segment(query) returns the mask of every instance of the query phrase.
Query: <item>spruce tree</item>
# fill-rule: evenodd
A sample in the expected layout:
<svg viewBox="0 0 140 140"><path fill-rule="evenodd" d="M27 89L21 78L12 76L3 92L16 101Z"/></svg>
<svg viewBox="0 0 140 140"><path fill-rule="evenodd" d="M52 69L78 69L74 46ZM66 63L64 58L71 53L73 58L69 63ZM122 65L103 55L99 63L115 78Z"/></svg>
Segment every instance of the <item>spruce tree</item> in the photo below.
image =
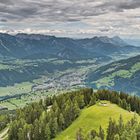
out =
<svg viewBox="0 0 140 140"><path fill-rule="evenodd" d="M54 138L56 135L58 131L58 127L57 118L52 118L50 122L49 123L51 134L51 138Z"/></svg>
<svg viewBox="0 0 140 140"><path fill-rule="evenodd" d="M100 125L99 132L99 138L100 136L101 140L104 140L104 135L105 137L104 132L104 131Z"/></svg>
<svg viewBox="0 0 140 140"><path fill-rule="evenodd" d="M76 100L75 99L72 106L72 110L73 120L78 117L80 113L80 109Z"/></svg>
<svg viewBox="0 0 140 140"><path fill-rule="evenodd" d="M84 137L82 128L79 128L79 129L76 134L76 140L84 140Z"/></svg>
<svg viewBox="0 0 140 140"><path fill-rule="evenodd" d="M58 122L59 128L60 131L64 129L65 127L65 122L64 117L62 113L60 113Z"/></svg>
<svg viewBox="0 0 140 140"><path fill-rule="evenodd" d="M39 140L40 136L39 127L39 122L37 118L34 123L33 134L33 139L35 140Z"/></svg>
<svg viewBox="0 0 140 140"><path fill-rule="evenodd" d="M45 131L45 140L50 140L51 136L51 134L49 124L46 124Z"/></svg>
<svg viewBox="0 0 140 140"><path fill-rule="evenodd" d="M18 136L18 140L25 140L24 133L23 129L21 128L20 127L17 134Z"/></svg>
<svg viewBox="0 0 140 140"><path fill-rule="evenodd" d="M124 128L124 123L123 122L122 115L120 115L118 127L119 135L121 135Z"/></svg>
<svg viewBox="0 0 140 140"><path fill-rule="evenodd" d="M94 130L91 130L90 133L90 139L94 139L97 135L98 137L98 133Z"/></svg>
<svg viewBox="0 0 140 140"><path fill-rule="evenodd" d="M117 134L114 136L114 140L120 140L120 138L119 134Z"/></svg>
<svg viewBox="0 0 140 140"><path fill-rule="evenodd" d="M90 101L89 105L93 105L96 104L96 99L95 95L92 95Z"/></svg>

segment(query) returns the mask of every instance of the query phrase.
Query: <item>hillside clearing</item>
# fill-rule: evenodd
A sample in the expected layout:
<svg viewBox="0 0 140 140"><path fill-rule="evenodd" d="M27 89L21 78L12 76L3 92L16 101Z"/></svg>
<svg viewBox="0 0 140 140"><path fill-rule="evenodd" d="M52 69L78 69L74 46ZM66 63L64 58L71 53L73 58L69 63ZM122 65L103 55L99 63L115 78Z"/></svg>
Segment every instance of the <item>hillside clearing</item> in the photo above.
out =
<svg viewBox="0 0 140 140"><path fill-rule="evenodd" d="M134 113L130 112L127 111L123 109L116 105L106 101L106 105L99 103L93 106L87 108L82 111L81 114L78 119L77 119L64 131L55 138L55 140L75 140L76 133L80 127L81 128L82 128L84 132L84 134L87 134L90 130L94 129L98 131L100 125L104 128L102 129L107 129L107 125L110 117L113 119L118 120L121 114L125 123L126 122L131 119L134 115ZM140 118L137 114L138 120L140 120Z"/></svg>

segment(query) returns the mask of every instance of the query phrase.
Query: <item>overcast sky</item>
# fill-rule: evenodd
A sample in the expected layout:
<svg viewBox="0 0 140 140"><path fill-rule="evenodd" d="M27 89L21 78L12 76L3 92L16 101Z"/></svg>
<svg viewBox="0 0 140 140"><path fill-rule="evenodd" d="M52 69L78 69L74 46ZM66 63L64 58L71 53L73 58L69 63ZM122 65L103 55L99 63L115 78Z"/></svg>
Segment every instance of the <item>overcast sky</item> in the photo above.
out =
<svg viewBox="0 0 140 140"><path fill-rule="evenodd" d="M32 33L36 33L51 34L59 36L85 37L89 37L97 35L104 35L113 36L117 35L123 37L140 38L140 0L0 0L0 32L5 32L14 33L21 32Z"/></svg>

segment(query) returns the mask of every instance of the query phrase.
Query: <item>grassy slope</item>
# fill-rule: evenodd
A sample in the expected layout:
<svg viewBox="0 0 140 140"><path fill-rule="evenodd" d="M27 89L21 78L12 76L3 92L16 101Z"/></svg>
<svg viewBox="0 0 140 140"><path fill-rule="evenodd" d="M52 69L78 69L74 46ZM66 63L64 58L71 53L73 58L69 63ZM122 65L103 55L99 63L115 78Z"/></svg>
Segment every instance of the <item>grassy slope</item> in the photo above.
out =
<svg viewBox="0 0 140 140"><path fill-rule="evenodd" d="M107 102L107 106L102 106L98 104L95 105L87 108L82 111L80 116L76 121L75 119L74 123L59 135L57 136L55 140L73 140L75 139L76 131L79 129L77 128L82 128L84 132L84 134L86 134L92 129L94 129L98 131L98 129L100 125L105 129L107 128L107 124L108 124L109 117L111 117L116 120L118 120L121 113L122 117L123 115L124 122L125 122L131 119L134 115L134 113L133 112L129 112L121 108L114 104ZM140 118L138 115L138 119L140 120Z"/></svg>

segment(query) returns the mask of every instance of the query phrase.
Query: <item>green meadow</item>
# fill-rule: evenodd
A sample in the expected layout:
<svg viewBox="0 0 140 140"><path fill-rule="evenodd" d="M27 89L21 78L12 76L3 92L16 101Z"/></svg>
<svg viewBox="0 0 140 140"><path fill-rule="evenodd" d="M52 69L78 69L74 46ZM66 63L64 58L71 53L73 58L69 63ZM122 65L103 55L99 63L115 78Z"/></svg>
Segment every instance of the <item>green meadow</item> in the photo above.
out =
<svg viewBox="0 0 140 140"><path fill-rule="evenodd" d="M84 134L87 134L90 130L94 129L98 131L99 127L102 126L102 128L106 130L107 128L108 122L110 117L115 120L117 121L119 118L121 114L125 123L126 122L131 119L134 115L134 113L133 112L129 112L121 108L115 104L113 104L107 101L105 101L105 104L97 103L96 105L83 109L83 110L78 118L65 130L54 139L57 140L75 140L76 134L76 133L80 127L81 129L82 127ZM138 120L140 120L140 118L138 115Z"/></svg>

